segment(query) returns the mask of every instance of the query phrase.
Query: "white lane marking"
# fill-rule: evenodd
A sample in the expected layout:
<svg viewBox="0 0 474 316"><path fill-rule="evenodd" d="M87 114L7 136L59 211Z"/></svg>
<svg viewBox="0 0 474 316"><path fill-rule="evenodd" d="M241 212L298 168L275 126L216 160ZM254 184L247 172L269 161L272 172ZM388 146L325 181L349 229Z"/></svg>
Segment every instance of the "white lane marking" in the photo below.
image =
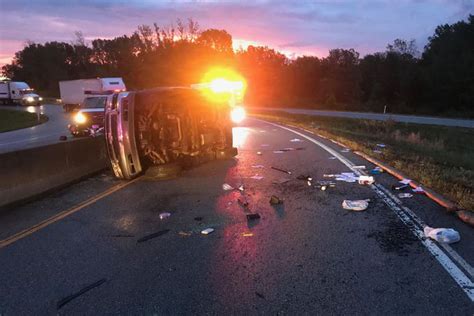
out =
<svg viewBox="0 0 474 316"><path fill-rule="evenodd" d="M474 282L455 264L456 258L462 258L461 262L458 261L459 265L465 268L467 273L471 272L472 268L455 250L450 247L449 253L455 253L452 259L441 250L437 243L429 239L425 239L421 226L422 222L411 210L406 207L400 208L395 201L382 191L383 186L370 185L375 192L389 207L421 242L433 256L448 273L466 294L471 301L474 302ZM287 127L261 120L261 121L286 130L302 137L319 146L334 156L356 174L361 175L366 174L361 170L352 168L355 164L331 148L311 137Z"/></svg>

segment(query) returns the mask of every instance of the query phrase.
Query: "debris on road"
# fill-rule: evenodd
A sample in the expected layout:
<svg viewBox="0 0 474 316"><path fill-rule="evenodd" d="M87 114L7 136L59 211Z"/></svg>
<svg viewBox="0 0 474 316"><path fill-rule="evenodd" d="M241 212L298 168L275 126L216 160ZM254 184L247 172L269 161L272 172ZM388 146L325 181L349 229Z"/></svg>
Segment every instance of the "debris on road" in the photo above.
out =
<svg viewBox="0 0 474 316"><path fill-rule="evenodd" d="M351 172L346 172L348 173L344 173L333 175L337 181L342 181L352 183L358 181L358 176Z"/></svg>
<svg viewBox="0 0 474 316"><path fill-rule="evenodd" d="M247 214L246 216L248 221L249 220L254 220L259 219L261 218L259 214L257 213L250 213L252 214Z"/></svg>
<svg viewBox="0 0 474 316"><path fill-rule="evenodd" d="M298 138L293 138L295 139L291 139L290 142L302 142L302 140Z"/></svg>
<svg viewBox="0 0 474 316"><path fill-rule="evenodd" d="M215 231L214 230L213 228L208 228L203 230L202 229L201 234L206 235L210 234Z"/></svg>
<svg viewBox="0 0 474 316"><path fill-rule="evenodd" d="M259 169L261 169L266 168L262 165L252 165L252 168Z"/></svg>
<svg viewBox="0 0 474 316"><path fill-rule="evenodd" d="M361 175L358 179L358 183L362 185L372 185L375 181L373 177L372 176L368 176Z"/></svg>
<svg viewBox="0 0 474 316"><path fill-rule="evenodd" d="M345 148L341 150L342 153L346 153L350 152L350 149L346 148Z"/></svg>
<svg viewBox="0 0 474 316"><path fill-rule="evenodd" d="M419 194L423 194L425 193L424 189L420 186L417 187L413 189L412 188L412 192Z"/></svg>
<svg viewBox="0 0 474 316"><path fill-rule="evenodd" d="M66 141L67 140L67 136L63 135L59 137L59 140L62 141Z"/></svg>
<svg viewBox="0 0 474 316"><path fill-rule="evenodd" d="M262 155L262 152L258 151L257 150L257 155Z"/></svg>
<svg viewBox="0 0 474 316"><path fill-rule="evenodd" d="M275 167L272 166L271 169L279 171L290 175L292 174L291 171L286 170Z"/></svg>
<svg viewBox="0 0 474 316"><path fill-rule="evenodd" d="M426 237L428 237L438 242L443 243L449 243L447 244L454 243L460 241L460 237L459 233L455 230L450 228L434 228L427 226L424 229L425 238Z"/></svg>
<svg viewBox="0 0 474 316"><path fill-rule="evenodd" d="M392 188L393 190L397 190L399 191L407 189L410 186L407 184L403 184L401 185L393 185Z"/></svg>
<svg viewBox="0 0 474 316"><path fill-rule="evenodd" d="M378 167L373 168L375 169L370 170L370 173L374 175L376 175L382 173L383 173L383 169L382 168L377 166Z"/></svg>
<svg viewBox="0 0 474 316"><path fill-rule="evenodd" d="M336 157L332 156L327 159L333 160L338 159Z"/></svg>
<svg viewBox="0 0 474 316"><path fill-rule="evenodd" d="M283 204L284 201L278 197L274 195L272 195L269 202L272 205L276 205Z"/></svg>
<svg viewBox="0 0 474 316"><path fill-rule="evenodd" d="M137 244L138 243L144 242L157 237L164 235L170 231L171 230L167 229L148 235L147 235L137 240Z"/></svg>
<svg viewBox="0 0 474 316"><path fill-rule="evenodd" d="M230 185L226 183L225 182L222 186L223 190L227 191L231 190L234 190L235 188Z"/></svg>
<svg viewBox="0 0 474 316"><path fill-rule="evenodd" d="M263 179L264 177L259 175L255 175L251 177L250 178L250 179L259 180Z"/></svg>
<svg viewBox="0 0 474 316"><path fill-rule="evenodd" d="M89 285L85 287L76 293L75 293L64 298L57 302L57 308L58 310L62 308L62 307L76 298L97 287L98 287L107 281L108 280L104 278Z"/></svg>
<svg viewBox="0 0 474 316"><path fill-rule="evenodd" d="M342 206L344 209L356 211L362 211L366 209L367 209L370 199L365 199L367 200L345 200L342 202Z"/></svg>
<svg viewBox="0 0 474 316"><path fill-rule="evenodd" d="M361 170L362 169L366 169L366 166L362 165L358 165L360 166L353 166L352 169L356 169Z"/></svg>
<svg viewBox="0 0 474 316"><path fill-rule="evenodd" d="M281 154L285 152L281 150L275 150L277 151L273 151L273 153L277 154Z"/></svg>
<svg viewBox="0 0 474 316"><path fill-rule="evenodd" d="M413 180L410 179L403 179L399 181L399 183L407 185Z"/></svg>
<svg viewBox="0 0 474 316"><path fill-rule="evenodd" d="M240 185L238 188L239 191L243 192L245 189L243 185Z"/></svg>
<svg viewBox="0 0 474 316"><path fill-rule="evenodd" d="M325 191L330 187L335 187L335 183L331 181L317 181L317 185L315 187L320 189L321 191Z"/></svg>
<svg viewBox="0 0 474 316"><path fill-rule="evenodd" d="M160 220L163 220L170 217L171 215L171 213L167 212L162 212L164 213L160 213L159 216Z"/></svg>
<svg viewBox="0 0 474 316"><path fill-rule="evenodd" d="M399 193L398 196L400 198L410 198L414 196L410 193Z"/></svg>

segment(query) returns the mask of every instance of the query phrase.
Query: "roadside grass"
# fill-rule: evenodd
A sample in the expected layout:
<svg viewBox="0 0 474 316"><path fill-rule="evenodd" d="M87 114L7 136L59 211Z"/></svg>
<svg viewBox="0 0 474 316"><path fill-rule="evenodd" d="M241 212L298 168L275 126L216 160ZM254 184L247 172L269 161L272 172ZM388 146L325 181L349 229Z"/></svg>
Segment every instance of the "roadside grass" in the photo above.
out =
<svg viewBox="0 0 474 316"><path fill-rule="evenodd" d="M402 123L391 121L378 121L342 118L321 117L270 111L259 111L251 114L257 117L267 120L306 128L340 142L353 150L359 151L386 162L426 186L448 197L462 208L474 211L474 129ZM381 143L386 144L385 148L376 147ZM383 153L376 153L373 149L380 149Z"/></svg>
<svg viewBox="0 0 474 316"><path fill-rule="evenodd" d="M47 121L48 117L42 114L39 123L37 119L37 114L24 111L20 111L8 109L0 109L0 133L29 127L34 126Z"/></svg>

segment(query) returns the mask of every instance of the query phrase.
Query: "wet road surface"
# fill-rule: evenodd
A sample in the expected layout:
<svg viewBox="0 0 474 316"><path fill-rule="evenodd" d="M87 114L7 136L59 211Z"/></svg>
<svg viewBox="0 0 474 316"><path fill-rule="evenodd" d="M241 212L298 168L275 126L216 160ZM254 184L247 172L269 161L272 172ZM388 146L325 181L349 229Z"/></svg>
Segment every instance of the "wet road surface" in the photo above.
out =
<svg viewBox="0 0 474 316"><path fill-rule="evenodd" d="M60 136L65 135L69 137L70 134L66 127L70 122L70 114L65 113L60 105L45 104L41 106L5 106L1 108L23 111L27 111L33 113L39 112L48 116L49 120L47 122L31 127L8 132L0 133L0 153L15 151L23 149L41 146L58 142Z"/></svg>
<svg viewBox="0 0 474 316"><path fill-rule="evenodd" d="M232 160L211 162L184 172L179 178L162 181L137 180L115 191L110 190L123 183L112 178L108 172L86 180L29 204L0 212L0 314L160 314L404 314L471 315L474 311L471 268L474 261L474 231L444 212L440 207L421 195L398 202L383 191L397 181L387 174L376 175L377 186L372 187L337 181L335 187L322 192L295 177L309 174L316 180L327 180L323 175L350 171L351 164L373 166L351 152L345 153L335 144L304 132L298 134L264 122L250 119L234 130L234 140L240 154ZM418 220L435 227L453 227L461 233L461 241L446 249L416 237ZM343 199L371 199L369 208L362 212L346 211L341 206ZM244 185L244 192L222 190L223 182L235 186ZM272 194L284 199L283 205L273 206L268 203ZM249 212L260 214L260 219L248 221L245 214ZM210 226L216 230L204 236L200 231ZM110 192L83 206L82 202L89 201L102 192ZM62 218L50 220L65 210L72 211ZM161 212L170 212L171 216L165 220L158 218ZM292 171L291 175L270 168L271 166ZM273 153L289 147L303 149ZM248 202L248 210L244 209L237 201ZM329 158L340 154L343 160ZM327 146L333 153L324 150L320 145ZM417 214L404 218L408 211Z"/></svg>

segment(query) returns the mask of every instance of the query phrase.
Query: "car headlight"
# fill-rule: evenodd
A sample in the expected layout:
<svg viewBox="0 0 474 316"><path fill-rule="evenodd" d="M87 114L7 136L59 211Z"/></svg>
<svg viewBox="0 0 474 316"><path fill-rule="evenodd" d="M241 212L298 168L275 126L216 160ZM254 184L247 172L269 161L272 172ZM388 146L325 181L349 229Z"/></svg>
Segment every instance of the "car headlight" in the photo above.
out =
<svg viewBox="0 0 474 316"><path fill-rule="evenodd" d="M75 123L80 124L84 124L87 120L86 116L81 112L79 112L73 116L75 117L73 118Z"/></svg>
<svg viewBox="0 0 474 316"><path fill-rule="evenodd" d="M231 120L235 123L239 123L243 121L246 117L246 112L244 108L239 106L236 107L232 109L230 114L231 116Z"/></svg>
<svg viewBox="0 0 474 316"><path fill-rule="evenodd" d="M27 97L26 100L28 102L34 102L34 98L30 96L31 97Z"/></svg>
<svg viewBox="0 0 474 316"><path fill-rule="evenodd" d="M43 101L43 98L41 97L39 97L39 101Z"/></svg>

